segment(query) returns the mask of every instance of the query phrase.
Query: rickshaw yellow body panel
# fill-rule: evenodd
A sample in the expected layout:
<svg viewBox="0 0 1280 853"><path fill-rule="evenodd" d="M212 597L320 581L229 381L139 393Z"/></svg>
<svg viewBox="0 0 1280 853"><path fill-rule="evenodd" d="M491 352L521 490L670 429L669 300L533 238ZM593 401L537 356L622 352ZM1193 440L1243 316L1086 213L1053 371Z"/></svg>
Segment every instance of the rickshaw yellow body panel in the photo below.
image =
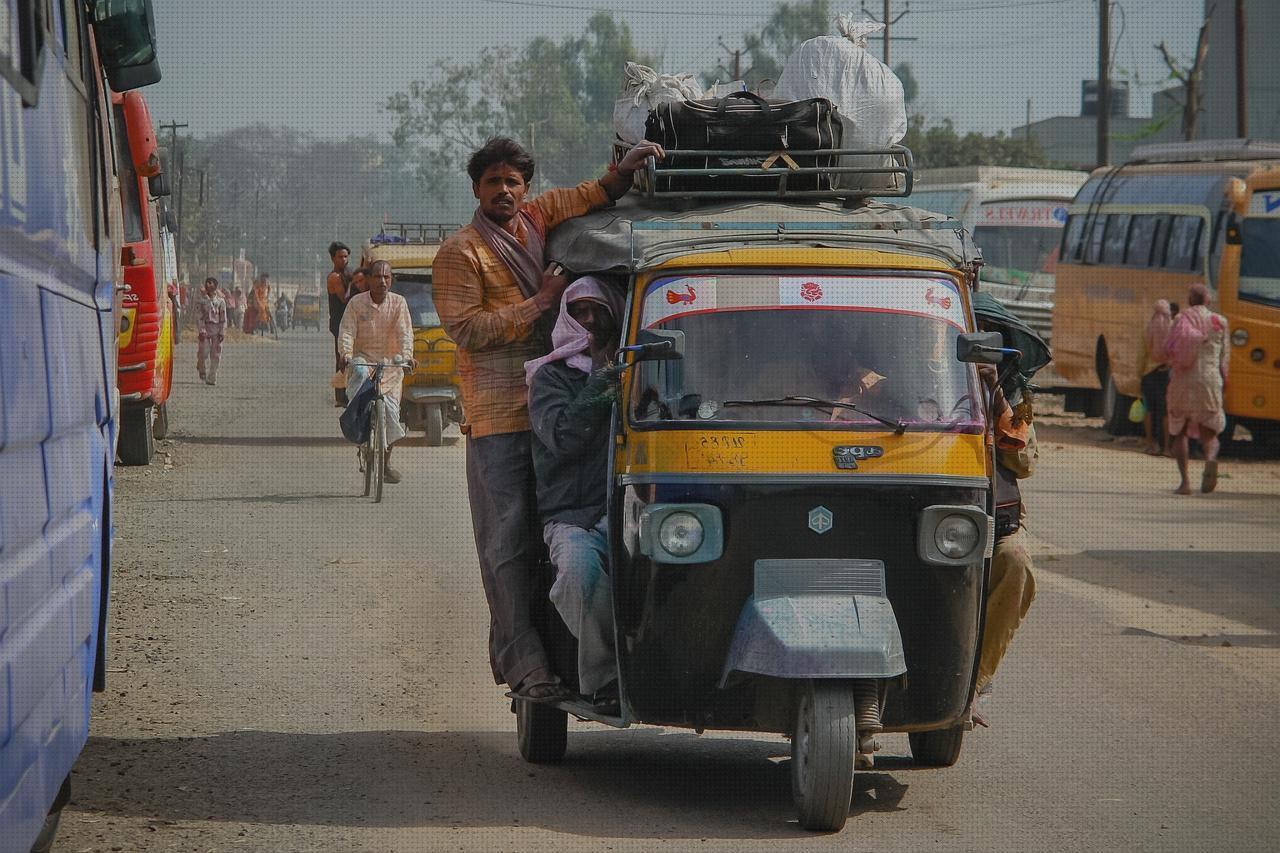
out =
<svg viewBox="0 0 1280 853"><path fill-rule="evenodd" d="M409 269L413 268L430 269L440 246L432 244L366 244L362 251L362 265L367 265L373 261L384 260L390 263L393 269Z"/></svg>
<svg viewBox="0 0 1280 853"><path fill-rule="evenodd" d="M715 429L632 429L617 449L615 471L622 477L669 474L833 476L853 482L860 477L987 477L987 458L982 435L929 432L894 434L890 431L808 430L735 430L723 427ZM843 445L876 445L883 448L883 456L858 461L858 470L836 470L833 454L835 447Z"/></svg>

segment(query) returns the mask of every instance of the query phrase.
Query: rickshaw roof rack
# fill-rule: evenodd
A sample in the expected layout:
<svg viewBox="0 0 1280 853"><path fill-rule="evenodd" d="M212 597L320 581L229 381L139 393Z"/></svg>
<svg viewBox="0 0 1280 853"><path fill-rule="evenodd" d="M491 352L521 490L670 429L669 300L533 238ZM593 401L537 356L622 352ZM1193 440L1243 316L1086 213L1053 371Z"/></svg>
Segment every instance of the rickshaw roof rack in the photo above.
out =
<svg viewBox="0 0 1280 853"><path fill-rule="evenodd" d="M370 245L388 245L417 244L426 245L443 243L451 234L463 227L460 223L448 223L388 222L382 224L379 233L370 238Z"/></svg>
<svg viewBox="0 0 1280 853"><path fill-rule="evenodd" d="M881 148L853 148L771 151L763 150L669 149L662 164L651 156L636 174L634 190L647 199L717 200L721 201L737 199L828 200L852 201L869 197L905 197L910 195L914 179L913 157L909 149L899 144ZM691 189L687 183L691 177L709 182L719 179L740 185L745 181L758 179L758 186L747 189ZM756 161L758 166L705 166L701 168L677 166L676 161L699 160L710 163L714 160L724 159ZM798 189L788 186L791 178L817 176L816 185L827 185L829 189ZM614 144L614 161L619 162L631 146L617 140ZM799 161L824 162L828 165L798 166ZM850 158L860 158L864 165L851 165Z"/></svg>
<svg viewBox="0 0 1280 853"><path fill-rule="evenodd" d="M736 200L676 206L668 199L649 199L633 192L609 207L564 222L549 234L548 257L576 273L635 272L683 256L736 248L819 247L874 250L920 255L963 267L981 256L959 222L943 215L895 203L869 199L854 207L828 200Z"/></svg>
<svg viewBox="0 0 1280 853"><path fill-rule="evenodd" d="M1280 159L1280 142L1272 140L1236 138L1201 140L1188 142L1156 143L1139 146L1132 150L1127 164L1147 163L1153 164L1162 163L1211 162Z"/></svg>

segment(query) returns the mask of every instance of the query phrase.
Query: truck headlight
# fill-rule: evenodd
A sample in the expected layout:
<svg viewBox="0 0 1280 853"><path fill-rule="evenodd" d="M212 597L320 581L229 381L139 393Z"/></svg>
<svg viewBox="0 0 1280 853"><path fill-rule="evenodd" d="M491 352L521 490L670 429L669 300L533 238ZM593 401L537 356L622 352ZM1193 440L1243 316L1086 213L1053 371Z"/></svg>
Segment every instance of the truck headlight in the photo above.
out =
<svg viewBox="0 0 1280 853"><path fill-rule="evenodd" d="M657 563L675 564L704 563L719 559L723 551L724 538L722 517L718 507L709 504L655 503L644 507L639 516L638 533L640 552Z"/></svg>
<svg viewBox="0 0 1280 853"><path fill-rule="evenodd" d="M936 565L968 566L978 563L989 554L994 538L994 521L981 507L970 505L952 506L941 505L928 507L921 512L917 542L919 556L925 562Z"/></svg>

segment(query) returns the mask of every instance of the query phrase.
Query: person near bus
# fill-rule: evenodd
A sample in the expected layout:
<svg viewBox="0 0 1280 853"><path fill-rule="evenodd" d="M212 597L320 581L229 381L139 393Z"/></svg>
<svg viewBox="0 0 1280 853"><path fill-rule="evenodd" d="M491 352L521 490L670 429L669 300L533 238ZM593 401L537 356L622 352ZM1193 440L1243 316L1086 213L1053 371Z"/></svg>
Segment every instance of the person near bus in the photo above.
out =
<svg viewBox="0 0 1280 853"><path fill-rule="evenodd" d="M607 569L608 536L606 516L610 414L616 396L614 380L618 372L609 362L618 345L624 298L619 290L593 278L584 276L568 286L552 332L552 352L525 365L532 430L537 503L544 538L556 574L549 596L578 644L578 690L602 712L616 713L618 703L612 585Z"/></svg>
<svg viewBox="0 0 1280 853"><path fill-rule="evenodd" d="M350 279L347 269L350 252L349 247L338 241L330 242L328 249L333 267L326 279L326 287L328 302L329 329L334 339L335 370L341 370L341 355L339 347L339 330L347 301L349 297ZM344 388L334 388L335 404L347 405L347 396Z"/></svg>
<svg viewBox="0 0 1280 853"><path fill-rule="evenodd" d="M496 683L507 683L521 698L552 703L565 695L531 618L530 581L539 553L532 442L524 364L549 352L547 326L542 317L557 310L568 280L546 265L545 235L560 222L600 208L622 197L631 186L634 172L651 156L661 159L666 153L653 142L640 142L599 180L584 182L573 188L554 189L526 202L535 166L533 158L511 138L492 138L471 156L467 168L478 206L471 223L451 236L440 249L433 264L435 303L447 334L457 345L465 423L468 492L482 578L490 609L490 661Z"/></svg>
<svg viewBox="0 0 1280 853"><path fill-rule="evenodd" d="M1168 456L1170 440L1167 428L1167 391L1169 380L1169 366L1165 347L1177 310L1177 306L1164 299L1159 299L1155 303L1144 333L1144 352L1147 369L1141 380L1142 398L1147 410L1144 420L1144 434L1147 445L1145 453L1155 456Z"/></svg>
<svg viewBox="0 0 1280 853"><path fill-rule="evenodd" d="M1175 493L1182 495L1190 494L1189 465L1189 441L1196 438L1203 447L1205 462L1200 491L1208 494L1216 488L1218 477L1219 434L1227 427L1223 395L1228 369L1229 349L1226 345L1227 319L1209 308L1210 294L1205 284L1196 283L1190 286L1187 308L1179 313L1168 336L1165 348L1171 367L1167 396L1168 431L1175 441L1175 454L1181 481Z"/></svg>
<svg viewBox="0 0 1280 853"><path fill-rule="evenodd" d="M197 330L198 336L197 371L200 378L209 385L216 385L216 378L220 363L223 344L229 320L229 311L226 301L219 292L217 279L209 276L204 283L204 289L198 302Z"/></svg>
<svg viewBox="0 0 1280 853"><path fill-rule="evenodd" d="M339 369L348 370L347 394L354 401L359 386L374 373L368 364L393 360L398 355L411 369L417 364L413 357L413 330L408 304L403 296L390 292L392 277L390 264L386 261L375 261L370 268L368 292L353 296L345 305L342 322L339 327ZM391 445L405 436L406 432L400 418L400 404L404 374L401 367L388 367L382 371L379 386L383 395L384 417L388 445L384 459L384 479L393 484L402 481L399 472L390 467Z"/></svg>

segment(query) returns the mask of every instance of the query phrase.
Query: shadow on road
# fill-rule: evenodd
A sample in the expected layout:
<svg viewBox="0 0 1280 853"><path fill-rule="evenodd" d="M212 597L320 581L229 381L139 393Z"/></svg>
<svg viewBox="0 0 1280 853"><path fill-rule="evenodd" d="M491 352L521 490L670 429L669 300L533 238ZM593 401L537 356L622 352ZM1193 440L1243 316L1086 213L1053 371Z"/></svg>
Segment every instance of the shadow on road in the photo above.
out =
<svg viewBox="0 0 1280 853"><path fill-rule="evenodd" d="M274 436L204 436L176 434L172 437L183 443L196 445L219 446L284 447L310 447L355 446L340 435L334 436L298 436L294 435Z"/></svg>
<svg viewBox="0 0 1280 853"><path fill-rule="evenodd" d="M205 496L186 498L169 498L149 500L135 500L139 504L156 503L266 503L284 505L307 503L315 501L344 501L349 502L357 498L355 491L347 493L317 494L306 493L300 494L281 494L238 496Z"/></svg>
<svg viewBox="0 0 1280 853"><path fill-rule="evenodd" d="M568 757L562 765L529 765L518 759L512 732L364 732L320 734L237 731L207 737L138 739L91 738L75 770L73 809L162 820L385 827L439 826L443 827L538 826L553 831L595 837L795 838L807 836L794 821L788 762L769 760L786 752L786 744L638 730L626 733L571 732ZM851 813L900 811L908 786L881 768L857 775ZM912 768L906 759L889 759L892 770Z"/></svg>

